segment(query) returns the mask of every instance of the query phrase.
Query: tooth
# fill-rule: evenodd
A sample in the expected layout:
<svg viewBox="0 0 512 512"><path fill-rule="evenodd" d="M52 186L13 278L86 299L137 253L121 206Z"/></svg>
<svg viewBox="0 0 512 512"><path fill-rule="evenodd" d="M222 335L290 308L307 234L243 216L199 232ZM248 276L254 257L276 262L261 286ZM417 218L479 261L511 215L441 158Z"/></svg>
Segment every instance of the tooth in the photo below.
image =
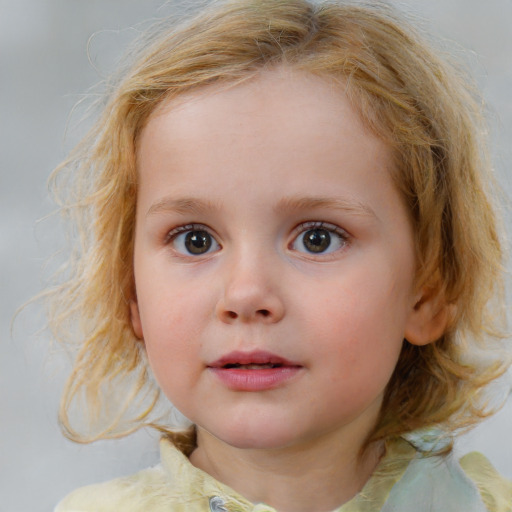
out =
<svg viewBox="0 0 512 512"><path fill-rule="evenodd" d="M241 363L230 363L225 365L225 369L245 369L250 370L267 369L271 369L276 368L281 366L280 364L264 363L259 364L257 363L239 364Z"/></svg>

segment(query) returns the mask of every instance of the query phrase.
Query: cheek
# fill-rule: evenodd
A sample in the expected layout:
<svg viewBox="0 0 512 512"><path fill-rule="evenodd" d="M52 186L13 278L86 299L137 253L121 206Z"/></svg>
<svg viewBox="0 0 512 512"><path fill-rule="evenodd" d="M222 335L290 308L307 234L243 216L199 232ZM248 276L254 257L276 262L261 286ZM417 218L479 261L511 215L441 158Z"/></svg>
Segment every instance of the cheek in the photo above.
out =
<svg viewBox="0 0 512 512"><path fill-rule="evenodd" d="M143 336L150 363L156 374L161 367L164 372L166 367L168 368L186 360L191 350L198 348L189 342L198 328L198 314L194 315L190 312L197 311L197 299L195 308L191 306L190 301L187 297L176 294L174 289L157 286L153 288L141 290L138 294L139 306Z"/></svg>
<svg viewBox="0 0 512 512"><path fill-rule="evenodd" d="M174 333L179 333L181 337L192 330L190 336L207 315L207 311L211 306L211 294L206 287L192 280L177 279L172 275L167 275L163 272L150 272L147 276L141 275L140 282L137 286L137 294L145 338L149 337L164 341Z"/></svg>
<svg viewBox="0 0 512 512"><path fill-rule="evenodd" d="M162 391L173 404L179 408L182 406L183 397L188 395L190 388L190 383L197 379L199 371L198 364L201 360L201 346L193 336L197 325L193 318L190 318L189 309L182 301L172 301L172 303L156 304L154 309L150 312L143 321L143 328L145 323L144 338L146 351L151 369Z"/></svg>
<svg viewBox="0 0 512 512"><path fill-rule="evenodd" d="M180 365L177 361L181 361L181 369L192 353L196 355L202 350L203 335L210 325L215 311L215 295L210 285L205 285L204 280L184 279L178 279L173 275L168 275L163 278L141 281L144 285L138 293L139 304L141 305L141 320L148 354L153 365L165 366L167 360L168 367Z"/></svg>
<svg viewBox="0 0 512 512"><path fill-rule="evenodd" d="M365 274L359 276L354 273L349 278L339 281L333 286L329 287L330 293L323 293L321 300L311 300L301 315L304 319L303 329L309 339L313 340L316 355L332 368L329 378L336 379L343 378L349 386L359 386L376 381L380 383L388 380L397 362L403 341L405 313L406 309L403 300L397 296L394 283L389 279L379 279L375 276ZM304 291L297 295L305 296ZM318 292L309 295L319 296ZM337 367L340 373L334 372Z"/></svg>
<svg viewBox="0 0 512 512"><path fill-rule="evenodd" d="M348 272L348 277L344 279L333 280L327 284L309 283L313 286L297 291L297 297L310 297L302 305L302 316L311 322L311 328L320 335L331 337L334 332L338 333L340 340L350 341L354 338L363 343L369 342L376 337L384 341L403 337L403 328L406 316L406 303L404 294L400 295L394 282L389 279L378 280L370 275L357 276Z"/></svg>

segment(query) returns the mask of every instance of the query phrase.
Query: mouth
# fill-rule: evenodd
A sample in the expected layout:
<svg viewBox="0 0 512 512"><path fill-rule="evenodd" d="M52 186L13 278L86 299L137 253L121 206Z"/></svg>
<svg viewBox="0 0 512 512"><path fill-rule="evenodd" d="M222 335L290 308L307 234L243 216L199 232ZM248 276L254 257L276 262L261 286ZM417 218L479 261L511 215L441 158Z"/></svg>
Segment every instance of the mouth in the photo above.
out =
<svg viewBox="0 0 512 512"><path fill-rule="evenodd" d="M269 369L278 368L284 366L283 364L269 364L271 363L263 364L255 364L253 363L249 364L229 363L222 366L222 368L229 369L237 369L256 370Z"/></svg>
<svg viewBox="0 0 512 512"><path fill-rule="evenodd" d="M208 366L208 370L225 386L232 391L245 392L260 392L272 390L286 385L301 374L304 367L296 362L290 361L271 353L263 351L243 352L236 351L222 357Z"/></svg>
<svg viewBox="0 0 512 512"><path fill-rule="evenodd" d="M225 355L209 365L210 368L225 369L259 370L272 369L287 367L301 367L301 365L295 362L287 360L277 355L264 351L242 352L236 351Z"/></svg>

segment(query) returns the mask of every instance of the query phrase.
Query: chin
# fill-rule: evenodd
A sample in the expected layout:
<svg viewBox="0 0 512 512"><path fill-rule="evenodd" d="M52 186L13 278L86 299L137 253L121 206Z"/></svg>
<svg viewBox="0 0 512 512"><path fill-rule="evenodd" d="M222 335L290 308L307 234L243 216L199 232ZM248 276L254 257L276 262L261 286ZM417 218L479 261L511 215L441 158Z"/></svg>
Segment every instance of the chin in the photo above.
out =
<svg viewBox="0 0 512 512"><path fill-rule="evenodd" d="M230 428L217 433L211 431L209 432L223 442L235 448L241 449L268 450L284 448L291 446L296 442L290 428L283 428L284 424L274 428L268 425L258 428L254 425L244 425L237 428Z"/></svg>

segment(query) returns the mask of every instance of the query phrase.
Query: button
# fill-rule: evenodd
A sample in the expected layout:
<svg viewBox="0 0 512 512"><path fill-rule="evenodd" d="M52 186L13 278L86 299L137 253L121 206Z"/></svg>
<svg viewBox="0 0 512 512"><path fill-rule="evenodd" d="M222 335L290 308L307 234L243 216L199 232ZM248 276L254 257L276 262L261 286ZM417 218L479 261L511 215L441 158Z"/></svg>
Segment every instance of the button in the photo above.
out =
<svg viewBox="0 0 512 512"><path fill-rule="evenodd" d="M217 496L214 496L209 498L209 503L210 511L213 512L228 512L228 511L225 507L225 501L221 498Z"/></svg>

